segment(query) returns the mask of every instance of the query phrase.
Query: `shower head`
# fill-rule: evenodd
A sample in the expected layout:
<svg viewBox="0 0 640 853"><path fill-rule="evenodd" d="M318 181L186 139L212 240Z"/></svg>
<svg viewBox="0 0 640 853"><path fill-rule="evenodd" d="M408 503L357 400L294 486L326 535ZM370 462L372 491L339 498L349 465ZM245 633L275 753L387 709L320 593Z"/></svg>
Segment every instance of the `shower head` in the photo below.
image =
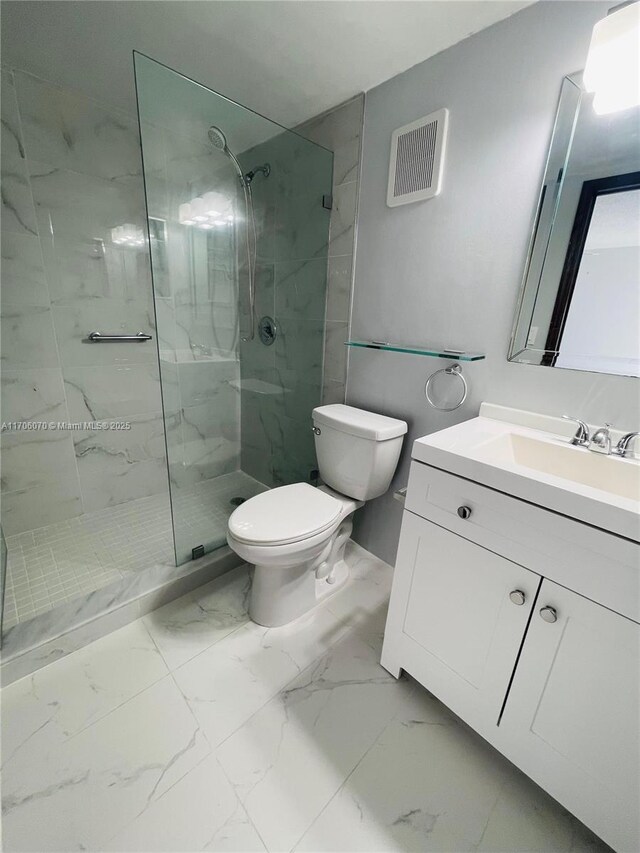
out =
<svg viewBox="0 0 640 853"><path fill-rule="evenodd" d="M225 152L229 150L226 138L222 130L215 126L211 126L208 132L208 136L210 141L216 148Z"/></svg>
<svg viewBox="0 0 640 853"><path fill-rule="evenodd" d="M266 163L260 166L256 166L250 171L244 174L237 159L229 147L224 132L216 126L211 126L208 131L208 137L213 146L227 155L232 161L236 169L239 178L244 187L249 187L257 172L261 172L265 177L269 176L271 169L270 164Z"/></svg>

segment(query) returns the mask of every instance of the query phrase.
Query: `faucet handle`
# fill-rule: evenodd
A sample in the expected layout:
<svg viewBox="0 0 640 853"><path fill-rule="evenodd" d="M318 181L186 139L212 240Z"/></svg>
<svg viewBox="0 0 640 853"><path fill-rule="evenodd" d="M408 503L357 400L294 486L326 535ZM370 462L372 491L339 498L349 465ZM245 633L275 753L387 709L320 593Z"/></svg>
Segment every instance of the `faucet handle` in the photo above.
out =
<svg viewBox="0 0 640 853"><path fill-rule="evenodd" d="M582 447L586 447L589 442L589 433L587 424L578 418L564 414L561 418L577 423L578 427L574 435L570 440L571 445Z"/></svg>
<svg viewBox="0 0 640 853"><path fill-rule="evenodd" d="M610 429L612 425L611 423L605 423L605 425L594 432L591 437L589 449L608 455L611 453L611 440Z"/></svg>
<svg viewBox="0 0 640 853"><path fill-rule="evenodd" d="M629 432L621 437L615 448L612 452L617 455L623 458L626 457L629 445L632 441L640 435L640 432Z"/></svg>

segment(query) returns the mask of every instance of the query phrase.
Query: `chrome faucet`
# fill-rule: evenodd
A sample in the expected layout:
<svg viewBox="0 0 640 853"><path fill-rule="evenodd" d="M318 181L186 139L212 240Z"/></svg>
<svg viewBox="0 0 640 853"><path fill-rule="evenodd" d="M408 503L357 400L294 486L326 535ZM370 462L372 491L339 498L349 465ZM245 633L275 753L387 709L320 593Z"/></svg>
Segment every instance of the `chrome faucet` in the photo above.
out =
<svg viewBox="0 0 640 853"><path fill-rule="evenodd" d="M606 423L605 426L595 431L591 437L589 445L590 450L607 455L611 455L611 439L610 430L611 424Z"/></svg>
<svg viewBox="0 0 640 853"><path fill-rule="evenodd" d="M625 458L629 449L630 443L640 435L640 432L629 432L620 438L618 443L612 453L621 457Z"/></svg>
<svg viewBox="0 0 640 853"><path fill-rule="evenodd" d="M587 447L589 444L589 433L587 425L581 420L565 414L561 418L572 421L578 424L578 427L574 435L570 440L571 445L582 447Z"/></svg>

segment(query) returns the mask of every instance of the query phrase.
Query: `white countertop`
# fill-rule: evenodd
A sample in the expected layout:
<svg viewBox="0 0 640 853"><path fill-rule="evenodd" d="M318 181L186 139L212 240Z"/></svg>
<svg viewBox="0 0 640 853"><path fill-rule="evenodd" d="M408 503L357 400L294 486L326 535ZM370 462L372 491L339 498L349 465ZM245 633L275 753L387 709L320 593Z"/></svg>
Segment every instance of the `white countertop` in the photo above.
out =
<svg viewBox="0 0 640 853"><path fill-rule="evenodd" d="M627 538L640 541L640 464L638 460L607 456L569 445L568 440L575 430L575 425L559 418L483 403L478 417L416 440L411 451L413 459ZM555 473L555 465L565 473L574 469L583 482ZM612 430L614 446L622 433ZM523 459L532 460L530 464L521 464Z"/></svg>

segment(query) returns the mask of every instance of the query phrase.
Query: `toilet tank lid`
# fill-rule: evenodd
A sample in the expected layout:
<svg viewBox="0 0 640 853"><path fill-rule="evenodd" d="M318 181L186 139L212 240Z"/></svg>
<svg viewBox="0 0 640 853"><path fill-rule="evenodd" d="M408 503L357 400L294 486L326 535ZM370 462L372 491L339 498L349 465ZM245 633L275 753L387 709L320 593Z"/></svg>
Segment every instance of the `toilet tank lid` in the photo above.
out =
<svg viewBox="0 0 640 853"><path fill-rule="evenodd" d="M342 404L332 404L315 408L313 412L313 421L315 425L324 425L349 434L377 441L383 441L404 435L408 428L406 422L400 420Z"/></svg>

